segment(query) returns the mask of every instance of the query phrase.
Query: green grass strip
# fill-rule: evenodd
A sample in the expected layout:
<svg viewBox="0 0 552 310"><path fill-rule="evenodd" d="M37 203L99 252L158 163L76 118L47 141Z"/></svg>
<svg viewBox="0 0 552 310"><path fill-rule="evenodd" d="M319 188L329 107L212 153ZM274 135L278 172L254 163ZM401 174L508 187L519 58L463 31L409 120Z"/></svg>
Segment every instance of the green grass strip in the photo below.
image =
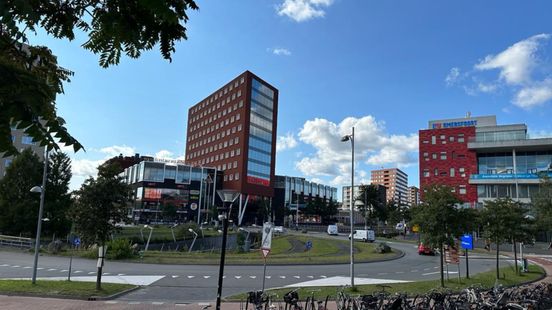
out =
<svg viewBox="0 0 552 310"><path fill-rule="evenodd" d="M82 298L87 298L93 296L108 296L136 287L135 285L125 284L102 283L102 289L98 291L95 289L96 283L94 282L57 281L37 280L34 286L30 280L0 280L0 294L27 294L34 295L57 296L68 296Z"/></svg>

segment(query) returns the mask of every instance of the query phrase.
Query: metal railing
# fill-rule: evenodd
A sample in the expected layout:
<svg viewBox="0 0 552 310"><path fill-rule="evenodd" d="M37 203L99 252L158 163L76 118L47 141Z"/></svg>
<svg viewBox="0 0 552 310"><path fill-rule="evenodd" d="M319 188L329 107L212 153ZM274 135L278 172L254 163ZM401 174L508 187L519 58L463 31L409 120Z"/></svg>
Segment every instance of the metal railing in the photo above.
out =
<svg viewBox="0 0 552 310"><path fill-rule="evenodd" d="M34 239L21 237L12 236L4 235L0 235L0 246L6 246L24 248L32 248L34 244Z"/></svg>

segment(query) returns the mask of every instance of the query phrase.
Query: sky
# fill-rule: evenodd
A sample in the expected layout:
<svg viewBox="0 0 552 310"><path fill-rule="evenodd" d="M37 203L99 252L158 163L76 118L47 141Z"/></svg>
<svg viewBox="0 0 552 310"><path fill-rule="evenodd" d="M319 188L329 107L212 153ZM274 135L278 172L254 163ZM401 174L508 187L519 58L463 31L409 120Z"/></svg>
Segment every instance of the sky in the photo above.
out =
<svg viewBox="0 0 552 310"><path fill-rule="evenodd" d="M122 58L119 65L104 69L98 65L99 57L81 47L88 37L81 33L72 41L54 39L41 32L29 38L32 45L48 45L58 57L59 65L76 72L57 101L58 114L66 120L68 129L85 147L86 151L71 155L73 162L72 189L77 189L86 177L95 175L97 166L111 156L140 154L169 158L183 158L186 138L187 112L189 108L244 71L249 70L279 89L278 142L275 173L305 178L337 187L350 184L351 144L340 142L340 138L355 129L355 183L369 183L371 169L398 167L409 175L409 185L418 185L418 130L426 128L429 120L464 117L469 111L472 116L496 115L499 124L526 123L532 137L552 136L552 25L550 21L551 1L475 0L458 1L318 0L271 0L199 1L200 10L191 12L187 28L188 40L178 42L171 63L163 59L158 49L146 52L138 59Z"/></svg>

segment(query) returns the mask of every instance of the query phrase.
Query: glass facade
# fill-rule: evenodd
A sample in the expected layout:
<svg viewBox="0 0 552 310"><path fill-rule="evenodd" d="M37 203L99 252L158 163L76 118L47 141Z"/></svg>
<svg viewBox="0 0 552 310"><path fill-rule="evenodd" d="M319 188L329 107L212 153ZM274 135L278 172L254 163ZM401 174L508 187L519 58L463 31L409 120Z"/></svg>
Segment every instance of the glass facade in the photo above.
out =
<svg viewBox="0 0 552 310"><path fill-rule="evenodd" d="M253 179L258 178L270 182L272 146L273 111L274 101L274 91L264 85L253 77L252 82L250 121L250 129L247 170L247 176ZM262 184L267 184L267 182L262 182Z"/></svg>
<svg viewBox="0 0 552 310"><path fill-rule="evenodd" d="M519 191L519 193L516 192L516 185L514 184L492 185L478 185L477 188L478 198L507 198L505 197L514 198L531 198L538 190L538 184L519 184L517 188Z"/></svg>
<svg viewBox="0 0 552 310"><path fill-rule="evenodd" d="M552 151L542 151L538 152L517 152L515 160L516 162L516 167L514 170L514 164L513 153L496 153L478 154L478 170L479 174L511 174L515 173L520 174L534 174L545 171L552 172Z"/></svg>
<svg viewBox="0 0 552 310"><path fill-rule="evenodd" d="M480 132L476 133L476 142L494 142L505 141L520 140L524 140L528 138L524 130L515 130L513 131L508 131L486 132Z"/></svg>

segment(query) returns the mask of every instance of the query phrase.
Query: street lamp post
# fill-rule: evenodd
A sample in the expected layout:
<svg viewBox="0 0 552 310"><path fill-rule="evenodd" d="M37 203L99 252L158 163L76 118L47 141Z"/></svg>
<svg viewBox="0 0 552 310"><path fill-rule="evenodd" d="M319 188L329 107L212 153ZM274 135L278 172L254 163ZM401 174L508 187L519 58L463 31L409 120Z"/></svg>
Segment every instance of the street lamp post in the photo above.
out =
<svg viewBox="0 0 552 310"><path fill-rule="evenodd" d="M352 127L352 131L351 135L342 136L341 142L351 141L351 146L352 150L351 152L352 156L351 165L351 188L350 211L350 229L351 233L350 244L350 267L351 287L354 288L354 252L353 243L354 239L353 232L353 227L354 215L353 204L354 182L354 127Z"/></svg>
<svg viewBox="0 0 552 310"><path fill-rule="evenodd" d="M191 245L188 252L189 254L192 251L193 247L198 236L198 234L191 228L189 228L188 231L194 234L194 237Z"/></svg>
<svg viewBox="0 0 552 310"><path fill-rule="evenodd" d="M150 229L150 231L147 242L145 247L144 252L147 252L149 245L152 234L154 228L148 225L144 225L144 228L146 228Z"/></svg>
<svg viewBox="0 0 552 310"><path fill-rule="evenodd" d="M44 203L46 183L47 178L48 156L48 149L46 149L45 154L43 171L42 186L34 186L30 191L33 193L40 193L40 199L39 212L38 216L36 237L35 244L34 260L33 267L32 284L36 284L37 269L38 263L38 258L40 246L40 240L42 221L44 207Z"/></svg>
<svg viewBox="0 0 552 310"><path fill-rule="evenodd" d="M218 218L222 221L223 225L222 237L221 254L219 269L218 284L216 306L216 310L221 310L221 300L223 280L226 246L227 236L229 207L228 206L229 203L230 207L237 197L238 197L239 193L233 190L218 190L217 193L221 199L223 203L223 207L219 209L219 214Z"/></svg>

